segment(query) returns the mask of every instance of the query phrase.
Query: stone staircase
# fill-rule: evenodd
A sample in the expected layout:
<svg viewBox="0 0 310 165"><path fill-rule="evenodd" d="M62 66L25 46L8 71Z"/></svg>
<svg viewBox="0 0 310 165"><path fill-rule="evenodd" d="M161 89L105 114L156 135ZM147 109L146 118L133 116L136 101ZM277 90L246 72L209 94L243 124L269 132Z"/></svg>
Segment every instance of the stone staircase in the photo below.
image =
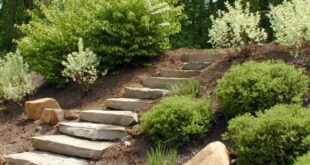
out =
<svg viewBox="0 0 310 165"><path fill-rule="evenodd" d="M182 70L176 70L162 69L157 77L148 77L144 79L142 83L145 86L140 88L134 87L125 87L124 98L113 98L105 100L106 110L85 110L80 115L80 121L72 122L62 122L58 124L58 129L63 135L46 135L31 138L34 150L29 152L6 155L5 159L8 164L17 165L87 165L89 160L93 160L100 159L102 152L123 139L128 138L127 130L133 125L138 122L138 114L133 111L146 108L151 105L154 101L170 94L168 89L170 85L174 84L181 81L188 81L199 75L201 69L205 68L217 58L215 54L203 55L198 55L184 54L181 59L184 65Z"/></svg>

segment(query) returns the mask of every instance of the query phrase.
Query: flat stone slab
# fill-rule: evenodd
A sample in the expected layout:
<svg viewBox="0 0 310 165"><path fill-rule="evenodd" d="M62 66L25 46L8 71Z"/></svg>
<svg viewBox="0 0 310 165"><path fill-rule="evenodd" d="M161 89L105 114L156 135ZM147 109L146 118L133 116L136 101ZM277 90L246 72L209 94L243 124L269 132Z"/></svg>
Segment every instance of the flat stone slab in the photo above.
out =
<svg viewBox="0 0 310 165"><path fill-rule="evenodd" d="M126 126L137 123L138 121L138 114L131 111L115 111L91 110L87 110L82 112L81 111L80 118L81 120L93 122L108 124L112 124Z"/></svg>
<svg viewBox="0 0 310 165"><path fill-rule="evenodd" d="M183 70L201 70L205 68L211 64L211 62L186 62L188 63L184 63L183 68Z"/></svg>
<svg viewBox="0 0 310 165"><path fill-rule="evenodd" d="M104 140L113 140L122 139L128 136L127 132L126 131L126 127L113 125L102 124L86 122L62 122L58 124L59 126L58 128L60 132L70 135L89 139Z"/></svg>
<svg viewBox="0 0 310 165"><path fill-rule="evenodd" d="M148 99L157 99L165 96L170 94L170 92L169 90L161 89L143 88L126 87L124 96L128 98Z"/></svg>
<svg viewBox="0 0 310 165"><path fill-rule="evenodd" d="M26 152L22 153L12 154L5 156L5 158L6 162L10 165L88 165L88 162L85 160L65 156L51 153L47 152L35 151L31 151L33 152Z"/></svg>
<svg viewBox="0 0 310 165"><path fill-rule="evenodd" d="M223 57L226 53L227 52L208 52L210 53L202 54L183 54L181 58L181 61L184 62L213 62Z"/></svg>
<svg viewBox="0 0 310 165"><path fill-rule="evenodd" d="M32 142L34 148L45 151L49 151L55 153L67 155L80 157L82 158L99 159L101 156L103 151L114 144L113 142L103 142L86 140L72 137L65 135L45 135L47 136L43 136L33 137L31 138Z"/></svg>
<svg viewBox="0 0 310 165"><path fill-rule="evenodd" d="M164 69L166 70L161 70L159 74L159 76L164 77L168 77L183 78L191 78L196 76L199 75L200 72L197 70L168 70Z"/></svg>
<svg viewBox="0 0 310 165"><path fill-rule="evenodd" d="M166 89L170 87L170 86L182 81L189 81L194 79L190 78L174 78L158 77L148 77L143 80L143 85L148 86L146 87L156 88L160 88L165 89L166 87Z"/></svg>
<svg viewBox="0 0 310 165"><path fill-rule="evenodd" d="M136 110L142 109L148 106L153 102L149 100L136 99L130 98L111 98L113 99L108 99L105 101L105 105L109 108L119 110L123 110L127 111Z"/></svg>

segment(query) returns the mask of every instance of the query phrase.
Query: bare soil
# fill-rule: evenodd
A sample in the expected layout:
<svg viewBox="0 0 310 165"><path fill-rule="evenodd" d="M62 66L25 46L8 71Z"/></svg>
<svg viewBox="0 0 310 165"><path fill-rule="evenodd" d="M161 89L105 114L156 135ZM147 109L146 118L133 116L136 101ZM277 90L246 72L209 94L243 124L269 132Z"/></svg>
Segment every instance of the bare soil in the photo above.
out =
<svg viewBox="0 0 310 165"><path fill-rule="evenodd" d="M56 99L64 109L100 109L105 108L104 104L104 100L111 97L122 97L124 87L129 86L141 86L141 81L144 77L156 75L160 69L166 68L175 69L181 69L182 65L180 58L182 53L201 54L208 53L208 51L182 48L177 50L167 52L154 60L152 66L144 68L140 67L129 67L121 68L118 73L101 78L94 84L90 91L83 96L77 86L71 84L61 89L55 88L48 84L44 84L40 89L38 89L34 96L27 98L29 100L45 97L51 97ZM213 99L214 108L217 112L218 108L217 103L213 92L217 82L230 67L231 65L249 60L263 61L264 60L283 60L288 63L293 64L299 67L304 67L301 59L296 59L291 56L287 47L273 43L261 46L255 49L251 54L245 53L231 53L221 58L210 66L203 70L199 77L205 87L202 94L209 92ZM25 119L22 113L23 106L14 104L8 104L10 110L9 114L2 118L0 116L0 142L5 154L20 152L31 150L31 143L29 138L36 135L51 134L55 133L55 128L47 125L41 125ZM147 163L147 152L153 145L142 135L138 134L132 139L125 142L121 142L117 145L104 152L101 160L95 164L112 165L138 165ZM223 141L228 147L232 147L230 143L222 140L221 135L225 132L227 124L224 116L218 111L214 126L206 138L199 138L193 139L191 143L185 146L178 151L178 164L182 164L187 161L208 144L213 141ZM310 93L305 97L305 104L310 106ZM306 66L308 73L310 73L310 67Z"/></svg>

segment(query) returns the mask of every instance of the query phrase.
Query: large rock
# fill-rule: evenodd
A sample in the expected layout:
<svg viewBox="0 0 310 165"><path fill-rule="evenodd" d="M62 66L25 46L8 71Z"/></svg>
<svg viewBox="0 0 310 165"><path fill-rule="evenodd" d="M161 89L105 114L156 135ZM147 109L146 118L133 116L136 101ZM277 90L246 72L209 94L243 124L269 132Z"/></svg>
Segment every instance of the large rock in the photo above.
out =
<svg viewBox="0 0 310 165"><path fill-rule="evenodd" d="M163 97L169 94L170 92L169 90L161 89L142 88L127 87L126 86L124 96L128 98L148 99L155 99Z"/></svg>
<svg viewBox="0 0 310 165"><path fill-rule="evenodd" d="M84 122L62 122L60 123L59 124L59 129L62 133L70 135L89 139L104 140L115 140L122 139L128 136L127 131L126 133L126 128L122 126L111 125L94 123Z"/></svg>
<svg viewBox="0 0 310 165"><path fill-rule="evenodd" d="M43 136L35 137L31 138L32 142L34 148L45 151L49 151L55 153L67 155L80 157L82 158L99 159L101 156L103 151L107 148L111 146L116 143L110 142L105 142L93 141L82 139L72 137L64 135L45 135L47 136Z"/></svg>
<svg viewBox="0 0 310 165"><path fill-rule="evenodd" d="M208 145L191 159L191 160L184 164L187 165L230 165L229 157L227 148L226 147L224 144L218 141L216 142L211 143Z"/></svg>
<svg viewBox="0 0 310 165"><path fill-rule="evenodd" d="M168 77L183 78L191 78L196 76L200 73L199 72L198 70L172 70L164 69L160 71L159 76L164 77Z"/></svg>
<svg viewBox="0 0 310 165"><path fill-rule="evenodd" d="M194 80L191 78L175 78L159 77L148 77L143 80L143 85L148 86L146 87L157 88L163 89L165 88L169 88L170 86L182 81L187 81Z"/></svg>
<svg viewBox="0 0 310 165"><path fill-rule="evenodd" d="M139 110L144 108L148 106L152 103L150 100L146 100L130 98L111 98L113 99L108 99L105 101L105 105L109 108L120 110L130 111L133 110Z"/></svg>
<svg viewBox="0 0 310 165"><path fill-rule="evenodd" d="M100 123L109 124L121 125L126 126L137 123L138 121L138 114L130 111L112 111L94 110L85 110L87 111L83 111L80 115L80 119L83 120L87 121Z"/></svg>
<svg viewBox="0 0 310 165"><path fill-rule="evenodd" d="M31 151L33 152L27 152L15 154L7 155L5 158L5 159L9 165L88 165L88 162L85 160L80 159L76 158L69 157L62 155L55 154L47 152L35 151Z"/></svg>
<svg viewBox="0 0 310 165"><path fill-rule="evenodd" d="M42 114L44 109L46 108L55 109L61 109L61 108L56 100L51 98L44 98L40 99L31 101L27 101L25 104L25 113L27 117L34 120L38 120L41 119Z"/></svg>
<svg viewBox="0 0 310 165"><path fill-rule="evenodd" d="M43 111L41 118L41 120L43 123L47 123L50 124L55 125L59 122L63 121L64 119L65 111L64 111L60 109L55 109L45 108Z"/></svg>

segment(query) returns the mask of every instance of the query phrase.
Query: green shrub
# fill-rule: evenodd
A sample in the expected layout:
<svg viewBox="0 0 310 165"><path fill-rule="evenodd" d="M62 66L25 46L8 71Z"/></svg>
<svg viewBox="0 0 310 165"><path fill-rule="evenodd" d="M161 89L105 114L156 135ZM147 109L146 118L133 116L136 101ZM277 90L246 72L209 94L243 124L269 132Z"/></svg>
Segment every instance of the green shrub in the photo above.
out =
<svg viewBox="0 0 310 165"><path fill-rule="evenodd" d="M295 165L310 165L310 152L308 152L308 153L304 155L297 158L294 164Z"/></svg>
<svg viewBox="0 0 310 165"><path fill-rule="evenodd" d="M302 69L297 69L282 62L276 62L268 61L260 63L252 61L239 65L233 66L218 82L216 89L216 93L221 107L226 113L229 118L233 117L239 114L243 114L247 112L253 113L258 110L267 109L278 103L300 103L304 95L308 90L309 78Z"/></svg>
<svg viewBox="0 0 310 165"><path fill-rule="evenodd" d="M163 145L159 145L154 149L156 150L152 149L151 150L147 155L148 155L148 165L176 165L177 161L177 151L174 149L170 149L170 150L164 147L161 146Z"/></svg>
<svg viewBox="0 0 310 165"><path fill-rule="evenodd" d="M169 48L169 36L180 31L179 16L182 10L182 7L174 7L175 0L168 1L170 4L163 0L68 0L64 1L52 0L47 6L45 3L39 4L40 12L31 12L31 21L27 24L20 26L19 28L25 36L21 39L17 41L18 47L29 64L34 70L40 73L52 82L59 84L63 83L61 72L63 69L61 62L66 59L66 55L74 51L79 38L83 38L85 46L94 51L97 55L102 57L102 66L109 67L117 67L117 65L125 63L136 62L142 58L155 56Z"/></svg>
<svg viewBox="0 0 310 165"><path fill-rule="evenodd" d="M189 95L196 96L200 93L201 85L200 81L196 80L191 80L193 81L182 81L177 83L170 86L170 89L173 95Z"/></svg>
<svg viewBox="0 0 310 165"><path fill-rule="evenodd" d="M30 94L35 90L35 86L32 81L31 76L31 74L27 64L25 63L24 62L22 57L19 52L18 50L16 53L8 53L4 58L0 59L0 99L4 99L5 100L18 102L22 100L26 95Z"/></svg>
<svg viewBox="0 0 310 165"><path fill-rule="evenodd" d="M143 114L142 119L142 123L141 127L143 131L153 142L176 146L180 146L188 142L192 136L199 135L205 135L208 131L211 126L212 116L211 107L209 102L207 99L201 100L194 99L190 96L169 96L171 97L166 97L158 104L153 107L150 111Z"/></svg>
<svg viewBox="0 0 310 165"><path fill-rule="evenodd" d="M298 105L277 105L264 112L255 113L257 117L247 114L236 117L229 122L228 131L224 136L227 140L231 140L235 145L237 153L237 157L238 165L259 164L279 165L280 164L291 164L296 156L302 155L307 152L310 146L309 136L310 134L310 109L303 108Z"/></svg>

